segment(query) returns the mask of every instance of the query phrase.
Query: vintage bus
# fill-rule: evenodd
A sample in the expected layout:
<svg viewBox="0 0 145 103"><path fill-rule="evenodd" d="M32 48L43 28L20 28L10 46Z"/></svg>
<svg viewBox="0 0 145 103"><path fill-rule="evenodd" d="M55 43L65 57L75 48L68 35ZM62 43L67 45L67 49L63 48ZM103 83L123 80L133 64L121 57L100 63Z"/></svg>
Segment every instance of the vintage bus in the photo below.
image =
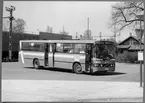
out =
<svg viewBox="0 0 145 103"><path fill-rule="evenodd" d="M23 66L29 66L29 67L33 66L36 69L40 68L42 66L46 68L57 68L70 69L74 72L79 74L85 72L89 73L93 73L97 71L103 71L101 72L111 71L115 71L115 64L114 51L115 53L114 43L110 41L104 41L84 40L21 40L20 43L19 59L21 63L25 65Z"/></svg>

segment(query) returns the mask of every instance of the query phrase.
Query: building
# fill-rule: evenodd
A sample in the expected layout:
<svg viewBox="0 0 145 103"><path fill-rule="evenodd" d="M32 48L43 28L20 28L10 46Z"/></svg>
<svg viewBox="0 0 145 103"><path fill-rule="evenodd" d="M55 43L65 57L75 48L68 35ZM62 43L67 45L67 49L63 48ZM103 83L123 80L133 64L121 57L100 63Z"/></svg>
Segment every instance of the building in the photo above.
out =
<svg viewBox="0 0 145 103"><path fill-rule="evenodd" d="M54 33L40 32L39 33L39 39L42 40L72 40L72 36L70 35L58 34Z"/></svg>
<svg viewBox="0 0 145 103"><path fill-rule="evenodd" d="M124 53L125 51L130 52L136 52L140 51L140 42L137 38L130 35L130 36L118 44L118 49L120 53ZM145 43L141 42L141 49L143 52L144 47L143 49L144 44Z"/></svg>
<svg viewBox="0 0 145 103"><path fill-rule="evenodd" d="M19 44L19 41L22 40L38 40L39 38L39 36L34 34L19 33L12 33L12 59L18 59ZM2 60L5 61L8 59L9 52L8 54L9 48L9 32L5 32L7 31L3 32L2 37Z"/></svg>
<svg viewBox="0 0 145 103"><path fill-rule="evenodd" d="M22 33L12 33L12 59L14 60L18 60L19 43L20 40L72 40L72 36L68 35L64 35L52 33L40 32L37 36L36 34ZM4 32L3 30L2 39L2 59L3 61L7 61L8 59L9 51L8 53L9 49L9 32Z"/></svg>

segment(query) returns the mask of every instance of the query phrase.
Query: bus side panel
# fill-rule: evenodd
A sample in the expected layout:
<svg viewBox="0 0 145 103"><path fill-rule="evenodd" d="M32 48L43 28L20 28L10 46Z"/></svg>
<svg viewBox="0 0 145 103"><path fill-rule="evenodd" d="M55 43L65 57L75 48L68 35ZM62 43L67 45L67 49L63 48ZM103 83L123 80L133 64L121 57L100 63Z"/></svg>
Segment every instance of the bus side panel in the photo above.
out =
<svg viewBox="0 0 145 103"><path fill-rule="evenodd" d="M85 63L81 63L81 65L84 72L85 70Z"/></svg>
<svg viewBox="0 0 145 103"><path fill-rule="evenodd" d="M39 61L41 66L44 66L44 52L39 52L27 51L23 51L24 62L25 66L33 66L33 62L34 58L37 58Z"/></svg>
<svg viewBox="0 0 145 103"><path fill-rule="evenodd" d="M49 67L53 67L53 53L52 52L48 54L48 57L49 61L48 59L49 64L48 62L49 66Z"/></svg>
<svg viewBox="0 0 145 103"><path fill-rule="evenodd" d="M24 66L24 62L23 53L22 51L19 51L18 62L23 66Z"/></svg>
<svg viewBox="0 0 145 103"><path fill-rule="evenodd" d="M74 60L73 58L74 58L72 54L62 53L55 53L54 56L54 67L68 69L72 69L72 65Z"/></svg>
<svg viewBox="0 0 145 103"><path fill-rule="evenodd" d="M74 54L74 60L72 61L77 62L79 62L81 65L84 72L85 70L85 54Z"/></svg>
<svg viewBox="0 0 145 103"><path fill-rule="evenodd" d="M85 54L74 54L60 53L55 53L55 55L54 66L60 68L68 69L72 69L74 61L75 62L79 62L81 65L84 72L85 70Z"/></svg>

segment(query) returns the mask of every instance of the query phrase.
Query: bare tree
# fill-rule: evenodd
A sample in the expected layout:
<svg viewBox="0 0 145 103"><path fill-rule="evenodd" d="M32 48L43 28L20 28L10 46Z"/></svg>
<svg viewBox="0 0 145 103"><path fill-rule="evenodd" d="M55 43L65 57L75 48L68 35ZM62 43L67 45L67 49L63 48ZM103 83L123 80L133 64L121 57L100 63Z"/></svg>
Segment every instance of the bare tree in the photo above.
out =
<svg viewBox="0 0 145 103"><path fill-rule="evenodd" d="M86 40L92 40L93 39L91 35L92 34L91 30L86 30L84 34L84 37L82 37Z"/></svg>
<svg viewBox="0 0 145 103"><path fill-rule="evenodd" d="M144 11L144 2L142 1L122 1L124 2L120 2L116 4L113 6L112 7L112 15L110 25L110 27L114 29L115 27L116 31L117 32L118 32L122 30L126 27L129 27L134 28L139 26L139 22L137 22L141 20L139 19L135 16L142 14ZM141 21L143 21L142 19Z"/></svg>
<svg viewBox="0 0 145 103"><path fill-rule="evenodd" d="M20 18L17 19L13 21L12 30L14 32L20 33L24 33L25 29L26 22L22 19L18 19ZM6 20L3 20L3 31L9 31L10 23L8 19L4 19Z"/></svg>
<svg viewBox="0 0 145 103"><path fill-rule="evenodd" d="M13 22L13 29L12 27L13 32L20 33L24 33L25 32L25 28L26 22L22 19L19 18L17 19Z"/></svg>

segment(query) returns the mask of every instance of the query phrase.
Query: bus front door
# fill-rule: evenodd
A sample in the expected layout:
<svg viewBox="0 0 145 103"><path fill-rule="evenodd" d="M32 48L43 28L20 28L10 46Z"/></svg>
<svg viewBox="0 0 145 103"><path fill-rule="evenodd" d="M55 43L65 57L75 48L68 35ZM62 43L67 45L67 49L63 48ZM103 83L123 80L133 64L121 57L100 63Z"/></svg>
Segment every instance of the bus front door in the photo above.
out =
<svg viewBox="0 0 145 103"><path fill-rule="evenodd" d="M49 63L49 67L52 67L53 69L54 65L54 58L55 48L55 44L50 44L49 47L49 55L48 59Z"/></svg>
<svg viewBox="0 0 145 103"><path fill-rule="evenodd" d="M45 49L44 58L44 66L49 66L49 57L48 59L49 55L49 44L47 43L45 43L45 47L44 45Z"/></svg>
<svg viewBox="0 0 145 103"><path fill-rule="evenodd" d="M89 44L87 44L86 47L86 56L85 63L86 61L85 65L86 63L85 68L86 69L84 70L89 71L91 67L91 63L92 53L92 46Z"/></svg>

